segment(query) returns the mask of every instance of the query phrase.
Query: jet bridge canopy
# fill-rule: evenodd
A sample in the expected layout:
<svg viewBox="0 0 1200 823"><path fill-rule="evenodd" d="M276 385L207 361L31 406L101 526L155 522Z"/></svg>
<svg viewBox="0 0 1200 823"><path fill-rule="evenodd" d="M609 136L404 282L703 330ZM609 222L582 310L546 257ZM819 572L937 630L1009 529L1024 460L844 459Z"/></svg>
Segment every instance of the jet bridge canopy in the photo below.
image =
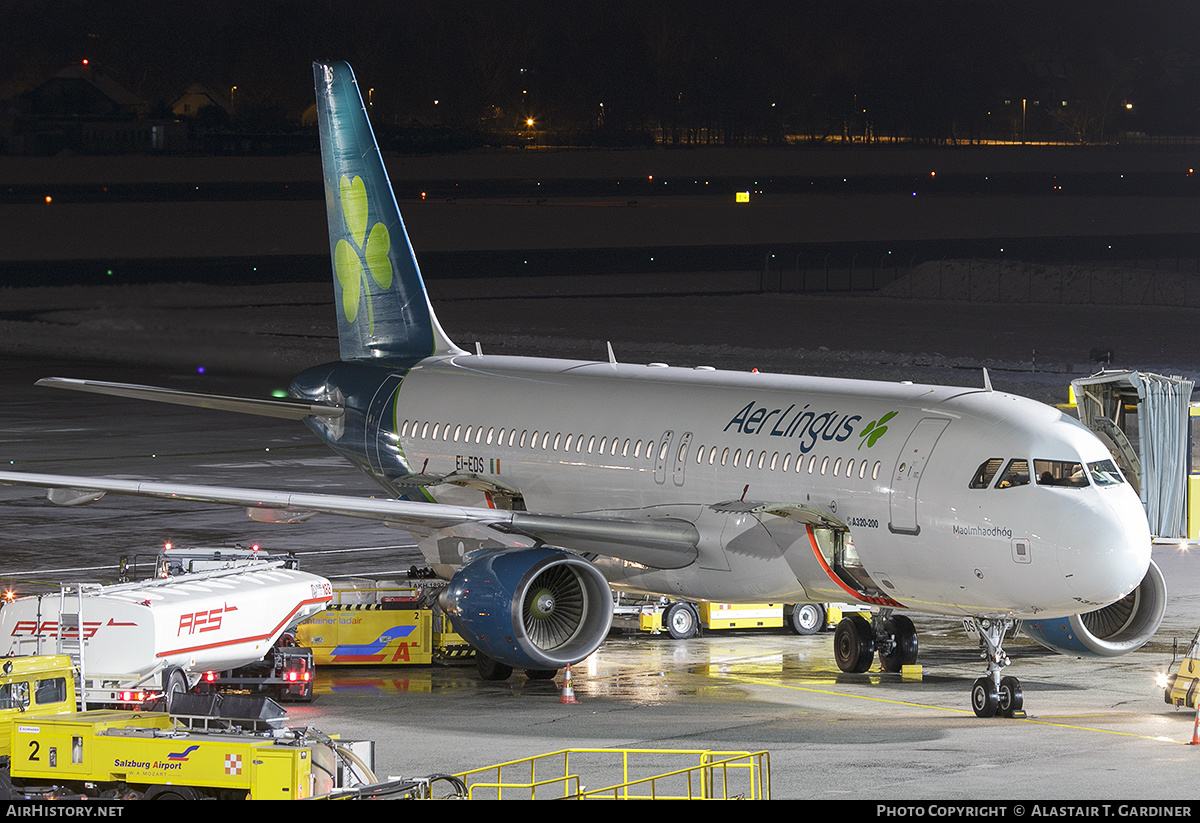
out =
<svg viewBox="0 0 1200 823"><path fill-rule="evenodd" d="M1080 421L1099 436L1110 448L1126 476L1139 490L1152 533L1158 537L1187 537L1187 476L1189 472L1189 405L1195 381L1143 372L1106 370L1090 377L1072 380Z"/></svg>

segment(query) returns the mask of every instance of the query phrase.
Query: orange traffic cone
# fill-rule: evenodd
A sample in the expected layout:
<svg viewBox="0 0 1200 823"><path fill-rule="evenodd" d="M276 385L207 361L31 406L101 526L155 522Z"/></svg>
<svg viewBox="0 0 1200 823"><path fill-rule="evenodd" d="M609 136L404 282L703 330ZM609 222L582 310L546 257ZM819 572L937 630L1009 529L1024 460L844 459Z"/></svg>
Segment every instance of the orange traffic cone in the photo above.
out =
<svg viewBox="0 0 1200 823"><path fill-rule="evenodd" d="M1188 745L1200 745L1200 699L1196 703L1196 714L1194 723L1193 736Z"/></svg>
<svg viewBox="0 0 1200 823"><path fill-rule="evenodd" d="M575 697L572 685L570 664L565 666L565 673L560 700L560 704L579 704Z"/></svg>

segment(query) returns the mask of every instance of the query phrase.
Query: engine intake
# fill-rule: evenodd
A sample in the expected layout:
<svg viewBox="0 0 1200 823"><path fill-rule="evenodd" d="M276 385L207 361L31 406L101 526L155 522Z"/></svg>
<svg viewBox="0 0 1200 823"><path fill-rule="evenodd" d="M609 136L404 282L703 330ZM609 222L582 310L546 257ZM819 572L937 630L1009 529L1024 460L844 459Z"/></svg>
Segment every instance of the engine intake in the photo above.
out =
<svg viewBox="0 0 1200 823"><path fill-rule="evenodd" d="M491 658L516 668L547 670L578 662L592 653L606 637L611 625L613 607L611 591L606 579L593 565L575 555L556 549L542 547L490 551L466 563L455 573L438 601L458 633Z"/></svg>
<svg viewBox="0 0 1200 823"><path fill-rule="evenodd" d="M1129 595L1101 609L1056 620L1023 621L1022 628L1024 633L1043 646L1065 654L1093 657L1112 657L1134 651L1149 641L1161 623L1166 608L1166 589L1163 574L1152 560L1145 578Z"/></svg>

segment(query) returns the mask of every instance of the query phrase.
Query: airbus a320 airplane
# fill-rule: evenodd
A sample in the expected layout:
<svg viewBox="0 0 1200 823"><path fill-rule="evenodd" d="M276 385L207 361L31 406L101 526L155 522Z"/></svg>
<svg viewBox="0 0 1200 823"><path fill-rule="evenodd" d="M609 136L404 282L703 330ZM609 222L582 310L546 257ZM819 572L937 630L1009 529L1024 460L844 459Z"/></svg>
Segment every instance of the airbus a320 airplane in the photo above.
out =
<svg viewBox="0 0 1200 823"><path fill-rule="evenodd" d="M984 387L966 388L623 364L560 360L467 353L452 342L435 318L351 69L341 62L314 65L342 361L307 370L293 380L291 401L246 400L135 386L49 378L49 385L304 420L321 439L390 492L389 500L11 472L0 473L0 482L48 487L59 504L90 502L109 492L244 505L256 520L298 520L319 512L378 519L413 531L429 563L450 580L441 601L457 630L477 648L484 676L507 677L517 667L537 677L590 656L606 636L612 617L611 587L698 601L806 603L854 601L872 605L872 618L847 616L834 632L835 657L843 672L866 672L877 652L884 670L896 671L917 658L917 637L909 613L960 616L977 627L988 671L972 685L972 706L979 716L1020 713L1024 697L1001 644L1016 621L1044 644L1075 654L1113 655L1140 647L1158 628L1166 600L1162 576L1151 560L1151 536L1138 498L1097 437L1053 408Z"/></svg>

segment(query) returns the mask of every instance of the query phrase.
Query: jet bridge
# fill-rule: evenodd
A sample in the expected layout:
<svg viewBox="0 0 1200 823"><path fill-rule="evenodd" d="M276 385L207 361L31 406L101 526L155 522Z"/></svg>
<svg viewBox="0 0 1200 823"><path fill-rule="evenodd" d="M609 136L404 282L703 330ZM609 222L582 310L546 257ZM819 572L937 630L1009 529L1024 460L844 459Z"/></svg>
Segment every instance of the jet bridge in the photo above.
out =
<svg viewBox="0 0 1200 823"><path fill-rule="evenodd" d="M1078 409L1079 420L1105 442L1126 477L1139 492L1152 532L1156 537L1196 539L1200 534L1200 458L1192 428L1200 425L1200 407L1189 404L1195 381L1136 371L1104 370L1090 377L1073 380L1071 384Z"/></svg>

